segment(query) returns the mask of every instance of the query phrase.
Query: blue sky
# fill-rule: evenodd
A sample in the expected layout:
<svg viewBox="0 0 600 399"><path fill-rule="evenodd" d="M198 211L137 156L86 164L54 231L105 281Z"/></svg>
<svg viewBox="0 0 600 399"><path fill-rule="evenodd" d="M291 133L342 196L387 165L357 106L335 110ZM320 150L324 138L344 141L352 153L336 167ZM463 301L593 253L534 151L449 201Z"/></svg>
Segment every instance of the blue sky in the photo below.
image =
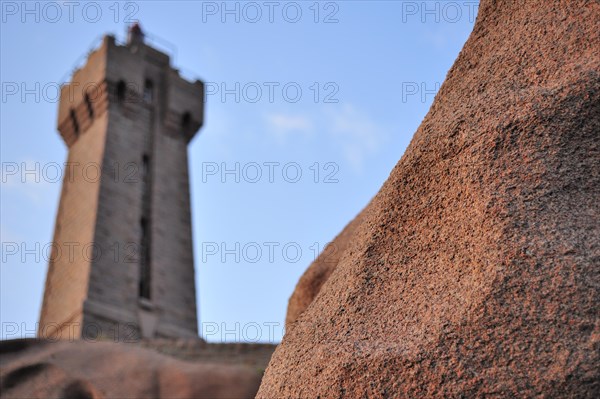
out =
<svg viewBox="0 0 600 399"><path fill-rule="evenodd" d="M173 64L189 77L202 79L207 85L206 123L189 147L194 242L200 330L209 341L280 341L288 298L301 274L319 252L374 196L405 149L432 102L436 92L471 31L478 2L462 1L219 2L183 1L87 2L3 2L0 45L2 90L0 128L2 173L0 213L1 219L2 262L0 272L0 302L1 338L33 335L39 314L47 265L44 247L51 242L61 185L54 177L53 165L66 162L66 148L56 130L56 88L97 38L109 32L123 40L128 22L137 19L159 47L171 55Z"/></svg>

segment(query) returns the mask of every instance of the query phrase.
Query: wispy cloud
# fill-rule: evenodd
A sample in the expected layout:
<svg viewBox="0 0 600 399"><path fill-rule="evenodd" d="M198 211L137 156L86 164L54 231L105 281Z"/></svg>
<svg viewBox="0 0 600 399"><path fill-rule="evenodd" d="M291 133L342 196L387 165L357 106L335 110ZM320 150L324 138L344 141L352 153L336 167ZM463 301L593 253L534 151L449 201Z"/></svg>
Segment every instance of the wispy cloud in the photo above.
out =
<svg viewBox="0 0 600 399"><path fill-rule="evenodd" d="M378 124L365 112L350 103L331 108L316 114L311 118L303 115L281 114L270 114L266 116L267 130L274 135L280 144L287 144L290 138L299 136L312 137L315 131L322 132L324 136L319 139L328 138L333 147L340 150L342 155L357 172L361 172L368 157L373 156L382 148L388 136L387 129Z"/></svg>
<svg viewBox="0 0 600 399"><path fill-rule="evenodd" d="M266 116L266 120L269 131L274 134L280 143L284 143L290 135L303 135L305 136L313 134L313 122L305 116L284 114L279 113L277 114L270 114Z"/></svg>
<svg viewBox="0 0 600 399"><path fill-rule="evenodd" d="M446 33L439 31L426 31L423 36L424 41L429 44L433 45L437 49L441 49L447 46L448 40L448 36Z"/></svg>
<svg viewBox="0 0 600 399"><path fill-rule="evenodd" d="M383 145L387 137L387 131L364 112L351 104L347 104L334 111L328 112L329 129L334 139L339 145L347 161L358 171L362 170L366 158L375 154Z"/></svg>

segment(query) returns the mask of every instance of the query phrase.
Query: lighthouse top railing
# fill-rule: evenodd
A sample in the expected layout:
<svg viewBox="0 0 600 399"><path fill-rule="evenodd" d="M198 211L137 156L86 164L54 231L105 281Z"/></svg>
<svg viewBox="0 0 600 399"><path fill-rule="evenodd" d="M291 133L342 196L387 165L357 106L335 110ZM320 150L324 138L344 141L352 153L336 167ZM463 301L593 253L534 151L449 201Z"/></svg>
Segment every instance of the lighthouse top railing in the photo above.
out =
<svg viewBox="0 0 600 399"><path fill-rule="evenodd" d="M99 35L93 40L87 50L78 57L69 71L59 80L59 84L61 87L69 83L75 72L84 66L91 53L100 47L101 44L105 35ZM168 41L155 35L144 32L144 42L149 45L162 51L170 57L172 66L177 64L177 47ZM188 70L183 69L179 67L174 67L182 76L190 80L190 81L199 80L199 77L194 73ZM115 35L110 33L107 35L111 35L115 38L115 42L117 45L124 46L127 44L126 39L119 38Z"/></svg>

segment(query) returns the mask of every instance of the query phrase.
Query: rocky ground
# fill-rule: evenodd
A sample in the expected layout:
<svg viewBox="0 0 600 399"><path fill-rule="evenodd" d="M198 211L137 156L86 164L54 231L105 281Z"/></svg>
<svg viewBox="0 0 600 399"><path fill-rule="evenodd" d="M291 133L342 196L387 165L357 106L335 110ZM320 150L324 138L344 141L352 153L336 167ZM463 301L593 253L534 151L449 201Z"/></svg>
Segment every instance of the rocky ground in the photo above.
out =
<svg viewBox="0 0 600 399"><path fill-rule="evenodd" d="M0 390L2 398L52 398L75 399L126 398L202 398L212 399L253 398L257 390L265 368L274 349L274 345L260 344L208 344L201 340L153 340L132 344L115 343L108 341L69 341L55 342L27 339L23 340L0 341Z"/></svg>

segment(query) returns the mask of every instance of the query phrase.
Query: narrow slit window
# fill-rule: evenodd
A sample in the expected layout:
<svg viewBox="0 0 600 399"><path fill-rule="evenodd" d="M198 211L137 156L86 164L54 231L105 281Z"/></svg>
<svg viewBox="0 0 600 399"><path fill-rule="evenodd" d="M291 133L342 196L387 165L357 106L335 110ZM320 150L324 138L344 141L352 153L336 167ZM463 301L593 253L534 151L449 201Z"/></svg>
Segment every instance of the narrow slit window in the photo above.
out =
<svg viewBox="0 0 600 399"><path fill-rule="evenodd" d="M191 116L189 112L185 112L182 116L181 123L181 130L183 134L189 134L191 129Z"/></svg>
<svg viewBox="0 0 600 399"><path fill-rule="evenodd" d="M94 111L92 103L88 94L86 94L85 97L85 101L87 108L89 118L92 119L94 118Z"/></svg>
<svg viewBox="0 0 600 399"><path fill-rule="evenodd" d="M141 220L140 255L139 259L140 263L139 298L151 299L151 282L150 235L149 227L150 187L149 181L150 177L150 159L148 154L144 153L142 157L142 215Z"/></svg>
<svg viewBox="0 0 600 399"><path fill-rule="evenodd" d="M74 109L71 109L70 113L71 123L72 121L73 130L76 136L79 136L80 130L79 131L79 126Z"/></svg>
<svg viewBox="0 0 600 399"><path fill-rule="evenodd" d="M146 299L150 299L151 295L151 277L149 252L148 223L146 218L141 218L141 240L140 267L139 290L139 297Z"/></svg>
<svg viewBox="0 0 600 399"><path fill-rule="evenodd" d="M149 156L146 154L144 154L142 158L142 171L144 179L146 180L149 172ZM146 183L146 181L143 182Z"/></svg>
<svg viewBox="0 0 600 399"><path fill-rule="evenodd" d="M144 93L143 97L145 102L148 103L152 103L153 101L153 84L151 80L146 78L144 88Z"/></svg>
<svg viewBox="0 0 600 399"><path fill-rule="evenodd" d="M121 80L121 81L118 82L117 87L116 94L118 103L122 103L125 101L126 93L126 87L125 82Z"/></svg>

